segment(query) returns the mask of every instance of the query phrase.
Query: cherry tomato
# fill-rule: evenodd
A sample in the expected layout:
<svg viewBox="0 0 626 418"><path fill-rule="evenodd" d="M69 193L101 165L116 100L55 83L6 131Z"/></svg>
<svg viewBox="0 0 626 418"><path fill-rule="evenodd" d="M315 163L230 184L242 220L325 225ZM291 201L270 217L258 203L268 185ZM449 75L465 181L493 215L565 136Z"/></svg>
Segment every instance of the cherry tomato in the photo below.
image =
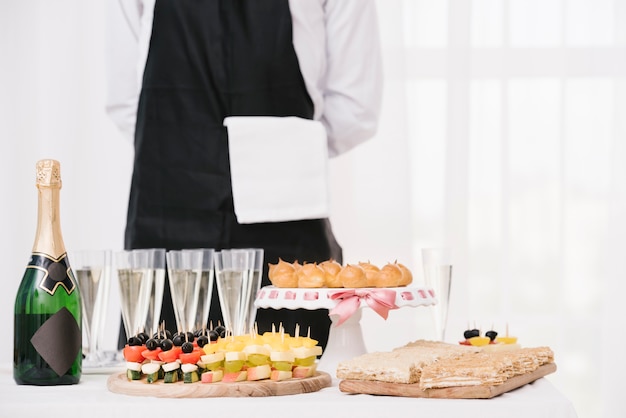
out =
<svg viewBox="0 0 626 418"><path fill-rule="evenodd" d="M162 351L163 350L159 347L153 350L149 350L147 349L142 352L142 356L146 359L153 360L159 360L159 355Z"/></svg>
<svg viewBox="0 0 626 418"><path fill-rule="evenodd" d="M190 353L180 353L179 358L183 364L186 363L195 364L199 361L201 357L203 352L200 352L199 350L195 350Z"/></svg>
<svg viewBox="0 0 626 418"><path fill-rule="evenodd" d="M142 345L134 346L126 345L123 350L123 355L126 361L133 362L141 363L144 359L142 352L146 350L146 347Z"/></svg>
<svg viewBox="0 0 626 418"><path fill-rule="evenodd" d="M176 361L179 357L180 353L182 353L182 350L178 347L174 346L172 349L165 351L160 352L158 355L159 359L164 362L169 363Z"/></svg>

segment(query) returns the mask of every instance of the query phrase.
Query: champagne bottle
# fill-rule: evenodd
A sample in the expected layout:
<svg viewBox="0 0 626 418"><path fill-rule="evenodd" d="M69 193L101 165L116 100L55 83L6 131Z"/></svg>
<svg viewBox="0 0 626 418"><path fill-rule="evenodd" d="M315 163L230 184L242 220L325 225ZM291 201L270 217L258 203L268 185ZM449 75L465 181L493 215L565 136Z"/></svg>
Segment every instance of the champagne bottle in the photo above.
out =
<svg viewBox="0 0 626 418"><path fill-rule="evenodd" d="M15 300L14 333L14 379L18 384L39 385L59 385L76 384L80 381L82 362L81 304L79 289L68 260L61 232L59 213L59 201L61 185L60 166L59 162L54 160L40 160L36 166L36 184L38 191L38 220L36 234L31 256L27 266Z"/></svg>

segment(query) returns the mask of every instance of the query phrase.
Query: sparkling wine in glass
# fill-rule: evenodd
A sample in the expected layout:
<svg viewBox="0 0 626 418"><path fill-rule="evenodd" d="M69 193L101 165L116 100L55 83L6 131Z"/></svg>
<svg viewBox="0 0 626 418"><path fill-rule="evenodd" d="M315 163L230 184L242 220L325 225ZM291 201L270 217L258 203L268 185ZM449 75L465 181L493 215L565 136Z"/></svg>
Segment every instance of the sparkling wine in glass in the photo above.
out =
<svg viewBox="0 0 626 418"><path fill-rule="evenodd" d="M255 326L257 308L255 304L256 297L259 291L261 286L264 257L264 250L259 248L253 248L255 249L250 249L251 253L250 267L247 279L250 282L243 286L243 290L247 293L244 297L247 299L246 306L244 313L244 321L245 327L244 332L250 332Z"/></svg>
<svg viewBox="0 0 626 418"><path fill-rule="evenodd" d="M250 297L250 288L252 284L249 272L251 269L251 251L243 249L232 249L216 252L214 262L218 294L225 326L227 330L236 336L246 334L246 320L248 312Z"/></svg>
<svg viewBox="0 0 626 418"><path fill-rule="evenodd" d="M169 250L166 255L170 289L174 311L176 323L178 331L188 332L193 330L195 324L200 287L200 281L202 273L202 264L203 254L202 250Z"/></svg>
<svg viewBox="0 0 626 418"><path fill-rule="evenodd" d="M154 334L158 329L160 320L163 297L165 281L165 273L166 263L165 256L166 250L159 248L134 250L139 252L141 251L146 252L147 262L149 267L150 273L153 277L145 326L145 331L150 335Z"/></svg>
<svg viewBox="0 0 626 418"><path fill-rule="evenodd" d="M83 353L85 357L83 367L98 367L103 359L101 357L101 347L108 303L110 283L111 251L107 250L80 250L70 252L75 274L81 294L81 301L83 316Z"/></svg>
<svg viewBox="0 0 626 418"><path fill-rule="evenodd" d="M205 248L199 250L202 251L202 266L199 287L198 299L196 315L194 323L195 328L198 330L206 329L210 310L214 281L214 249Z"/></svg>
<svg viewBox="0 0 626 418"><path fill-rule="evenodd" d="M146 252L134 250L127 250L116 253L116 266L118 275L120 296L120 301L123 321L127 337L135 335L139 332L145 331L146 318L147 318L153 281L153 277L150 266L149 257Z"/></svg>

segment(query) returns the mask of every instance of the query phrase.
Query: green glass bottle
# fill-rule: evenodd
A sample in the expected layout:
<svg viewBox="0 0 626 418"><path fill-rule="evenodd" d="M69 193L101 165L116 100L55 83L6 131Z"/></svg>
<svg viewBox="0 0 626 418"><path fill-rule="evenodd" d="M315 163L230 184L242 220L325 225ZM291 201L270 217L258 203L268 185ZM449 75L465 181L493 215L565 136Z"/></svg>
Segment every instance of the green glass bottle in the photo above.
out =
<svg viewBox="0 0 626 418"><path fill-rule="evenodd" d="M59 201L61 185L60 166L59 162L54 160L42 160L37 162L38 216L37 230L31 256L19 287L15 302L14 331L14 379L18 384L37 385L65 385L78 383L81 376L82 356L81 309L80 293L68 260L61 232L59 213Z"/></svg>

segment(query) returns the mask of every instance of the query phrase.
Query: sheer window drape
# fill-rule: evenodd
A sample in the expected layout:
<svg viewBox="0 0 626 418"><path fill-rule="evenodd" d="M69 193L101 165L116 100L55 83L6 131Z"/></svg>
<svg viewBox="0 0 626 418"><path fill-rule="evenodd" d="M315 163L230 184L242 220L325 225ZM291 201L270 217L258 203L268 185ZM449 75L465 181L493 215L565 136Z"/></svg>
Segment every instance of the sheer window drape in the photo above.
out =
<svg viewBox="0 0 626 418"><path fill-rule="evenodd" d="M620 416L624 403L615 390L625 369L619 357L625 339L619 331L623 316L623 270L625 229L626 101L626 3L622 0L382 0L378 2L385 48L385 69L388 85L382 126L376 140L392 148L398 132L402 135L400 150L389 153L407 168L407 179L387 177L389 188L408 195L411 249L412 265L420 274L420 248L447 244L454 249L455 264L447 341L456 342L468 326L479 326L484 332L493 327L503 334L507 328L526 346L550 345L555 351L558 373L549 377L574 403L580 416Z"/></svg>

